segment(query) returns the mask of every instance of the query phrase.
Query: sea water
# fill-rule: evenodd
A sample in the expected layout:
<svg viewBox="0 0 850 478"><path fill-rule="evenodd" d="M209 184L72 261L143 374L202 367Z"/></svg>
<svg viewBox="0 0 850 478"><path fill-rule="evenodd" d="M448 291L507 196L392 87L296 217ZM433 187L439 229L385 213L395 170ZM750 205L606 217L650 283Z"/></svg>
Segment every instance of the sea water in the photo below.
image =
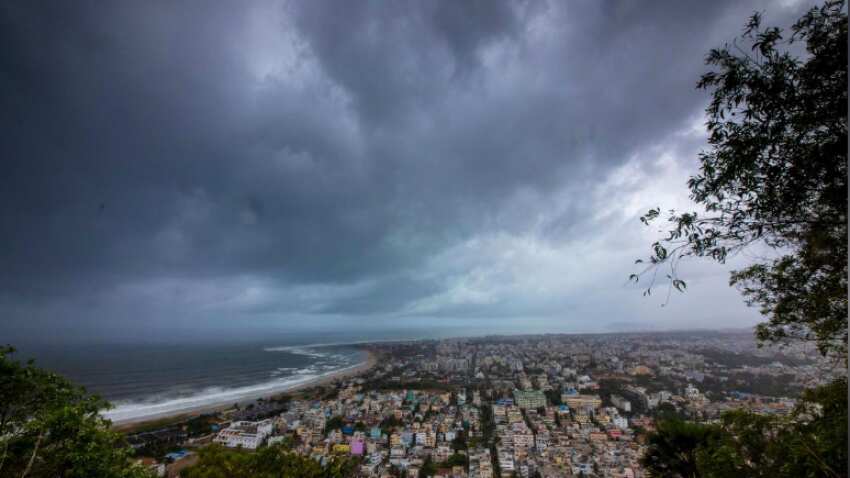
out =
<svg viewBox="0 0 850 478"><path fill-rule="evenodd" d="M176 414L201 408L239 402L276 393L361 364L366 360L366 353L354 344L281 344L269 340L235 344L217 343L183 344L81 344L29 347L22 347L17 355L21 358L35 357L37 365L58 373L110 401L114 407L102 414L117 423Z"/></svg>

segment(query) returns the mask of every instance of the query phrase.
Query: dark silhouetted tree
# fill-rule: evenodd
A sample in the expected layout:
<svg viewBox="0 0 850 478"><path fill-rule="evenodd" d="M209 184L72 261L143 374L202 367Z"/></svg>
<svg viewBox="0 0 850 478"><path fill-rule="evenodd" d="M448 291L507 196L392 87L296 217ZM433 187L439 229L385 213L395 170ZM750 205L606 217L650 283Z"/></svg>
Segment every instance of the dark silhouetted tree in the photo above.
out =
<svg viewBox="0 0 850 478"><path fill-rule="evenodd" d="M809 11L793 25L789 36L776 27L763 28L759 13L752 16L743 34L744 47L736 43L710 52L706 62L715 69L702 76L698 86L714 93L707 110L710 151L700 154L701 170L688 181L692 200L703 206L707 214L670 212L668 219L672 226L667 237L653 244L648 268L630 277L638 282L643 274L652 273L645 295L650 293L658 270L668 267L669 290L685 290L685 283L676 275L676 264L684 257L707 257L720 262L755 243L776 250L778 258L759 262L731 274L731 284L739 287L750 305L758 305L768 321L759 325L755 334L764 343L786 343L799 340L815 342L822 355L836 357L846 366L847 352L847 104L847 16L844 1L830 1ZM656 432L648 434L649 447L643 462L652 477L847 477L847 379L840 379L804 393L802 402L790 417L766 417L743 411L724 414L719 425L699 425L672 418L660 421ZM790 45L804 41L807 53L798 58L789 52ZM641 220L647 224L661 216L660 209L652 209Z"/></svg>
<svg viewBox="0 0 850 478"><path fill-rule="evenodd" d="M279 445L261 448L255 452L250 452L225 448L219 445L211 445L200 450L198 463L182 471L181 476L185 478L219 478L242 477L267 478L340 478L353 476L356 470L356 464L352 459L345 457L334 457L324 466L311 458L294 453Z"/></svg>
<svg viewBox="0 0 850 478"><path fill-rule="evenodd" d="M61 376L38 368L31 361L24 363L13 359L14 348L0 346L0 476L19 477L143 477L150 476L146 470L134 464L132 449L126 446L121 435L110 430L110 422L100 416L100 411L109 407L107 402L96 396L87 394L83 388L72 384Z"/></svg>
<svg viewBox="0 0 850 478"><path fill-rule="evenodd" d="M689 478L703 476L699 473L697 458L699 448L716 439L718 432L717 427L686 422L675 418L659 421L657 431L648 435L647 449L642 459L641 463L652 477L673 478Z"/></svg>
<svg viewBox="0 0 850 478"><path fill-rule="evenodd" d="M706 110L710 149L700 154L700 171L688 181L691 199L704 208L706 213L669 211L670 234L653 245L647 269L630 277L636 281L649 276L645 294L650 294L658 272L666 270L670 289L684 290L687 284L677 276L677 263L686 256L706 257L720 262L750 246L760 244L774 250L778 255L732 273L730 282L741 290L748 304L759 307L768 320L757 327L757 336L762 342L814 341L822 353L847 358L847 206L848 202L847 179L847 18L844 1L829 1L821 7L811 9L786 32L774 27L762 27L760 14L752 15L741 41L710 52L705 62L713 68L697 83L699 88L712 91L712 99ZM661 209L653 209L640 219L647 224L661 216ZM805 44L806 53L800 58L788 50L793 45Z"/></svg>

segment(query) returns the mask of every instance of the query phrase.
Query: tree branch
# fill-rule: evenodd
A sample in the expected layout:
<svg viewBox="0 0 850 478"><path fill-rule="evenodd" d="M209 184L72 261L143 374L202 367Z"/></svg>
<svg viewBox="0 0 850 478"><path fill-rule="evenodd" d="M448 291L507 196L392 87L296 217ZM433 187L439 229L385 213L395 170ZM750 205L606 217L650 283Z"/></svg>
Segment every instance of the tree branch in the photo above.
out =
<svg viewBox="0 0 850 478"><path fill-rule="evenodd" d="M40 431L36 442L34 448L33 452L30 458L26 468L22 473L21 478L25 478L31 470L40 447L42 441L44 436L44 432Z"/></svg>

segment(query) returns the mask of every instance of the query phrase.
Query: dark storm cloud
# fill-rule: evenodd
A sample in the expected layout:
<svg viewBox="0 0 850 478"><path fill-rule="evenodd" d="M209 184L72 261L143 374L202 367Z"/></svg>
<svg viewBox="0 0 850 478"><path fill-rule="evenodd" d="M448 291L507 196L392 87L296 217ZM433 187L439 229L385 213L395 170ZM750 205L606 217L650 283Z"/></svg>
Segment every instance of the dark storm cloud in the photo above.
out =
<svg viewBox="0 0 850 478"><path fill-rule="evenodd" d="M637 153L687 126L705 100L693 87L706 51L737 34L747 14L763 5L738 2L308 2L221 4L205 2L7 3L0 7L0 127L3 131L0 200L0 303L8 324L19 324L40 307L49 320L121 320L121 305L133 304L132 320L144 320L146 302L159 318L200 308L183 297L234 296L236 311L297 311L323 314L440 313L440 304L460 315L487 315L494 305L518 315L573 303L519 296L509 305L473 294L485 279L467 274L491 260L488 255L454 271L453 250L474 256L478 238L532 235L541 242L605 233L586 221L600 205L590 190ZM772 5L780 25L800 11ZM513 280L516 276L495 274L485 280ZM541 226L540 216L557 216Z"/></svg>
<svg viewBox="0 0 850 478"><path fill-rule="evenodd" d="M353 95L358 115L368 120L384 122L402 119L413 111L429 108L431 99L445 94L447 84L462 77L479 63L479 49L493 41L515 38L522 27L518 14L507 2L476 1L466 2L419 2L365 3L322 1L318 2L293 2L289 4L299 29L329 75Z"/></svg>

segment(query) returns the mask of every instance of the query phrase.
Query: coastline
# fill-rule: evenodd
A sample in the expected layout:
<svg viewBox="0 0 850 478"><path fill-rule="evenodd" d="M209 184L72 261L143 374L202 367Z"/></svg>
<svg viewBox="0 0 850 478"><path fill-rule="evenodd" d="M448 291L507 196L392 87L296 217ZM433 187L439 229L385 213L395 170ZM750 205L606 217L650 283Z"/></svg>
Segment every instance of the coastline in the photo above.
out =
<svg viewBox="0 0 850 478"><path fill-rule="evenodd" d="M259 399L268 399L286 393L294 393L318 387L326 386L340 380L354 377L367 372L376 366L379 359L374 352L364 348L366 359L359 363L309 379L299 383L284 385L280 387L239 397L235 402L241 405L252 403ZM202 414L220 412L232 408L234 401L230 399L219 402L187 407L182 409L152 413L142 416L122 419L105 417L111 420L112 424L111 429L118 431L128 431L151 423L163 421L176 421L188 419Z"/></svg>

